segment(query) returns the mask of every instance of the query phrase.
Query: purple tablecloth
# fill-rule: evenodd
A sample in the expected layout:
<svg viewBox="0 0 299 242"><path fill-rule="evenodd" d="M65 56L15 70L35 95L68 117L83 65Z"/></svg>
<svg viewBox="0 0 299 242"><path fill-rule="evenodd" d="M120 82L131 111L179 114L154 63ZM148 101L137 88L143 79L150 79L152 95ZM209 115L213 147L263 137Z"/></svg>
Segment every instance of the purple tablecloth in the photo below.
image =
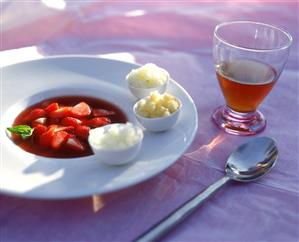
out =
<svg viewBox="0 0 299 242"><path fill-rule="evenodd" d="M275 88L259 108L268 118L267 128L258 136L269 136L275 138L279 147L279 159L276 166L270 174L258 181L248 184L239 184L231 182L208 201L181 225L166 236L163 241L269 241L290 242L299 241L299 161L298 157L299 145L298 135L299 113L298 84L299 78L298 49L298 2L201 2L195 1L179 2L116 2L46 1L37 2L5 1L1 2L2 12L2 50L7 50L36 45L38 51L36 55L79 54L90 54L95 55L115 53L109 57L121 56L140 63L153 62L169 70L173 78L183 86L193 98L198 110L199 126L195 140L187 152L172 166L161 174L142 184L108 195L61 201L47 201L18 198L0 195L0 242L19 241L130 241L184 202L223 175L223 167L230 152L241 143L247 141L251 137L239 137L226 134L215 127L210 118L211 114L216 107L224 103L215 76L211 52L213 29L217 23L229 20L254 20L276 25L290 32L294 39L289 60ZM20 54L18 58L17 53L27 53L26 48L13 51L3 51L1 55L2 63L8 63L14 56L16 61L25 57Z"/></svg>

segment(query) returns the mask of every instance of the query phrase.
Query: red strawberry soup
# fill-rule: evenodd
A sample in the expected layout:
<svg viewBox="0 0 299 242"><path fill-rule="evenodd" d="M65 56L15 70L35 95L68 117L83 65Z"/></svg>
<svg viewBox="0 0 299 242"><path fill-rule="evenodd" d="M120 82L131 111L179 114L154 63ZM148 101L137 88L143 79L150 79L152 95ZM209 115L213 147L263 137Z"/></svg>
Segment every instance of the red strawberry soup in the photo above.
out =
<svg viewBox="0 0 299 242"><path fill-rule="evenodd" d="M57 158L71 158L87 156L93 154L87 140L90 129L103 126L112 123L126 123L127 119L124 113L115 105L103 100L91 97L79 96L67 96L48 99L35 104L27 108L18 115L14 121L13 126L22 125L28 125L34 129L31 137L24 139L20 136L16 134L11 135L14 143L26 151L41 156Z"/></svg>

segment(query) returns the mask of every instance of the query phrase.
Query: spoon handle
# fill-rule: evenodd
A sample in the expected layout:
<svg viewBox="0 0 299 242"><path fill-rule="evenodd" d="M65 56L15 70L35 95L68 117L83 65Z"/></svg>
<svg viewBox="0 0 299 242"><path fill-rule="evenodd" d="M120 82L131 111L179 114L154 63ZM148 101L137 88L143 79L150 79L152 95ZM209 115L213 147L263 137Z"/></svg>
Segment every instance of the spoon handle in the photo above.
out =
<svg viewBox="0 0 299 242"><path fill-rule="evenodd" d="M155 241L160 238L164 235L171 229L182 221L195 210L207 199L221 187L230 179L227 175L212 184L202 192L196 195L166 217L136 239L135 242L150 242Z"/></svg>

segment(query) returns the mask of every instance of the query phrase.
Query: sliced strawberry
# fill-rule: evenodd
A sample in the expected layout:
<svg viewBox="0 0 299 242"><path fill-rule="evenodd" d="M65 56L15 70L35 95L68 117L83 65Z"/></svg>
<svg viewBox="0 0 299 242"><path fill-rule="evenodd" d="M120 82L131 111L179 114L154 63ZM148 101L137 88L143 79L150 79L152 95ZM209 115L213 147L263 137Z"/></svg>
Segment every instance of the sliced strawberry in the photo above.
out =
<svg viewBox="0 0 299 242"><path fill-rule="evenodd" d="M52 137L50 145L52 149L56 150L60 149L63 144L67 142L68 139L71 135L68 133L64 131L57 131L59 132L55 132L54 136Z"/></svg>
<svg viewBox="0 0 299 242"><path fill-rule="evenodd" d="M44 109L45 112L48 113L56 110L59 109L59 104L57 103L52 103L50 104L45 108Z"/></svg>
<svg viewBox="0 0 299 242"><path fill-rule="evenodd" d="M90 107L89 106L89 105L84 102L82 102L78 103L78 104L71 108L70 115L71 116L78 118L84 117L90 115L91 111Z"/></svg>
<svg viewBox="0 0 299 242"><path fill-rule="evenodd" d="M75 129L75 135L79 138L83 140L87 140L87 139L89 135L90 127L86 126L77 126Z"/></svg>
<svg viewBox="0 0 299 242"><path fill-rule="evenodd" d="M82 124L88 126L92 128L100 127L111 123L111 120L109 118L105 117L96 117L98 118L93 118L89 120L86 120L82 121Z"/></svg>
<svg viewBox="0 0 299 242"><path fill-rule="evenodd" d="M33 109L25 118L26 121L31 121L39 118L47 116L46 115L46 113L43 109L39 108L35 108L37 109Z"/></svg>
<svg viewBox="0 0 299 242"><path fill-rule="evenodd" d="M85 147L79 140L74 137L69 137L67 141L64 146L67 150L68 149L78 152L84 152L86 148Z"/></svg>
<svg viewBox="0 0 299 242"><path fill-rule="evenodd" d="M58 126L54 128L54 132L58 132L63 131L73 133L75 128L72 126Z"/></svg>
<svg viewBox="0 0 299 242"><path fill-rule="evenodd" d="M67 126L71 126L76 127L81 124L81 120L80 120L76 118L70 117L66 117L62 119L61 124Z"/></svg>
<svg viewBox="0 0 299 242"><path fill-rule="evenodd" d="M93 109L92 112L92 116L95 117L100 117L113 115L117 114L113 111L111 111L104 109Z"/></svg>
<svg viewBox="0 0 299 242"><path fill-rule="evenodd" d="M48 128L48 130L42 134L40 136L38 140L38 143L43 146L46 147L50 146L52 139L53 138L55 133L54 130L56 128Z"/></svg>
<svg viewBox="0 0 299 242"><path fill-rule="evenodd" d="M53 129L54 130L59 126L56 124L52 124L48 126L48 130Z"/></svg>
<svg viewBox="0 0 299 242"><path fill-rule="evenodd" d="M34 128L33 132L33 136L36 138L39 138L42 134L46 132L48 128L45 126L41 124L37 124Z"/></svg>
<svg viewBox="0 0 299 242"><path fill-rule="evenodd" d="M46 124L47 120L47 118L44 117L36 119L31 122L31 127L34 127L41 124L44 125Z"/></svg>
<svg viewBox="0 0 299 242"><path fill-rule="evenodd" d="M71 109L71 107L63 107L61 108L60 108L51 112L48 114L50 118L63 118L69 116Z"/></svg>

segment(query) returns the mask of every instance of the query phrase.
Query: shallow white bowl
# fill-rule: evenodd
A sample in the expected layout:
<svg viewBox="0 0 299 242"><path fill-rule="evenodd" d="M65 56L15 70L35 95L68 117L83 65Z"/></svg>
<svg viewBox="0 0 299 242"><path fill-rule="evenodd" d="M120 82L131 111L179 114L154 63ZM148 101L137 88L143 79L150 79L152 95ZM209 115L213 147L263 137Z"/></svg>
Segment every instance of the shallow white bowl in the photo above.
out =
<svg viewBox="0 0 299 242"><path fill-rule="evenodd" d="M100 148L96 147L90 139L89 135L88 141L94 153L97 158L96 159L106 164L111 165L122 165L127 163L133 161L141 149L143 137L143 133L141 129L137 126L135 126L135 128L140 129L142 134L138 142L126 148L120 149L112 149ZM123 125L119 123L115 123L113 124L107 125L97 128L98 129L103 129L105 130L109 128L114 125Z"/></svg>
<svg viewBox="0 0 299 242"><path fill-rule="evenodd" d="M165 93L167 89L169 81L169 78L165 83L157 87L149 88L141 88L135 87L129 84L128 82L128 87L131 92L136 98L140 99L150 95L151 92L157 91L161 94Z"/></svg>
<svg viewBox="0 0 299 242"><path fill-rule="evenodd" d="M49 57L37 60L17 64L1 68L4 77L2 87L3 99L0 120L0 145L2 149L2 155L0 175L0 193L23 197L39 199L66 199L83 197L95 194L105 194L123 189L147 180L157 175L176 162L191 144L195 137L198 125L198 114L194 102L188 93L176 81L170 80L168 90L182 101L183 108L180 114L180 118L174 129L154 135L144 133L141 150L131 163L121 166L109 166L98 161L95 155L71 159L58 159L39 156L26 152L14 144L5 133L5 129L11 125L17 115L27 107L47 98L69 95L71 96L78 95L96 97L106 100L116 105L127 115L128 121L135 123L137 122L132 106L135 99L128 89L127 84L124 80L124 76L131 70L140 67L134 64L88 56L61 56L59 57ZM26 84L20 88L15 88L26 78Z"/></svg>
<svg viewBox="0 0 299 242"><path fill-rule="evenodd" d="M182 108L182 104L180 100L176 98L179 103L179 107L176 111L165 117L151 118L147 118L142 116L138 114L137 109L138 104L142 99L135 103L134 107L133 108L134 113L138 121L146 130L154 132L158 132L165 131L169 129L173 128L179 119L180 113Z"/></svg>

